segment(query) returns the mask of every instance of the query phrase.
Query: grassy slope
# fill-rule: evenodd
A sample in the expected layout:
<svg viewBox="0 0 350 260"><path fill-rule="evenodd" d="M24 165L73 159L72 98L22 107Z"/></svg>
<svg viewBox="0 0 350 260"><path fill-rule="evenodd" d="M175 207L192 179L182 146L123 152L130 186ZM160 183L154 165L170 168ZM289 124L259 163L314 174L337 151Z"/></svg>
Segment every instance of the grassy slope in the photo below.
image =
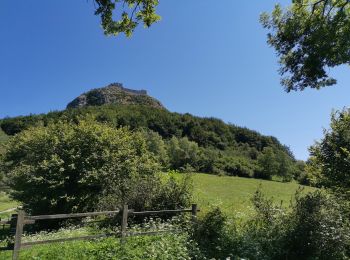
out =
<svg viewBox="0 0 350 260"><path fill-rule="evenodd" d="M18 206L18 203L16 202L11 200L4 192L0 192L0 212L9 209L14 208ZM1 213L0 214L0 218L5 218L9 217L12 213L15 213L12 210L11 212Z"/></svg>
<svg viewBox="0 0 350 260"><path fill-rule="evenodd" d="M194 180L194 199L204 213L212 206L220 206L227 215L245 218L246 215L252 212L250 200L260 184L261 185L263 193L267 196L271 198L271 196L276 203L283 201L283 205L288 206L293 195L300 185L296 183L286 183L271 181L267 181L255 179L232 177L227 176L221 177L215 175L203 174L195 174L193 178ZM304 192L312 191L315 188L304 187Z"/></svg>
<svg viewBox="0 0 350 260"><path fill-rule="evenodd" d="M263 193L267 196L272 198L277 203L283 201L283 205L288 206L293 195L300 185L296 183L285 183L273 181L267 181L255 179L244 178L224 176L220 177L215 175L203 174L194 174L193 178L194 184L194 200L205 213L211 206L220 206L228 215L243 216L251 212L251 204L250 200L257 189L261 184ZM17 203L10 200L6 194L0 192L0 211L15 207L17 206ZM304 191L311 191L315 188L308 187L304 187ZM9 215L8 213L4 215Z"/></svg>
<svg viewBox="0 0 350 260"><path fill-rule="evenodd" d="M213 175L203 174L195 174L193 177L195 190L194 198L201 208L201 213L205 212L212 206L218 205L229 215L244 218L251 212L250 199L261 183L263 193L269 197L273 197L275 202L283 201L287 207L291 198L300 185L293 183L285 183L235 177L221 177ZM79 256L82 259L98 259L105 256L104 254L117 256L120 250L119 245L119 240L111 239L101 240L98 244L96 241L86 242L68 242L64 244L58 244L38 246L28 250L24 250L21 254L23 259L33 259L37 257L41 259L52 259L60 255L64 259L73 259ZM150 238L141 238L129 239L127 244L130 249L127 250L129 259L139 259L140 254L151 249L144 246L154 243L158 243L158 237ZM16 206L16 203L12 202L5 194L0 193L0 211L7 208ZM0 259L10 259L12 253L11 252L0 252ZM313 188L305 187L305 192L314 190ZM144 259L153 259L145 257ZM50 237L43 236L47 239ZM148 241L153 239L155 241ZM140 249L135 250L136 247Z"/></svg>
<svg viewBox="0 0 350 260"><path fill-rule="evenodd" d="M1 185L0 187L0 212L17 206L17 203L13 201L11 201L7 195L3 192L1 192ZM6 142L8 140L9 136L7 136L0 128L0 153L3 151L2 144ZM12 212L9 212L7 213L0 214L0 218L8 217L11 213Z"/></svg>

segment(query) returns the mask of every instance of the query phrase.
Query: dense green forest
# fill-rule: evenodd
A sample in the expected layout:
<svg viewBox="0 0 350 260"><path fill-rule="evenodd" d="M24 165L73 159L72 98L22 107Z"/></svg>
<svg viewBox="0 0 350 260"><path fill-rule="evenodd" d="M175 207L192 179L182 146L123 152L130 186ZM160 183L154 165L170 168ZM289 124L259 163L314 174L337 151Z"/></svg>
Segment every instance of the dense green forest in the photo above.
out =
<svg viewBox="0 0 350 260"><path fill-rule="evenodd" d="M183 114L170 112L164 109L153 108L148 106L107 104L100 106L91 106L47 113L38 115L21 116L12 118L5 118L0 121L1 128L6 134L11 136L31 127L44 126L62 121L76 123L82 120L91 119L111 125L117 128L125 126L134 131L141 131L146 139L150 151L157 156L164 169L172 169L182 171L196 171L219 174L270 179L274 176L283 180L288 181L294 178L303 181L303 162L296 161L288 147L281 144L275 137L262 135L247 128L225 123L221 120L214 118L200 118L187 113Z"/></svg>
<svg viewBox="0 0 350 260"><path fill-rule="evenodd" d="M3 146L3 145L9 137L0 129L0 152L4 149Z"/></svg>

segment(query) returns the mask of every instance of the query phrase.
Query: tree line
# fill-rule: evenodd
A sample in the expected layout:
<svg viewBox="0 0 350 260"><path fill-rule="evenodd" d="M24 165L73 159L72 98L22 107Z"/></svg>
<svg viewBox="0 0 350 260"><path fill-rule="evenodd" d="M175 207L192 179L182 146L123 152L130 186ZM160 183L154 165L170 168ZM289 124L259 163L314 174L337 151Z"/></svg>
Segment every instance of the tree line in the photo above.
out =
<svg viewBox="0 0 350 260"><path fill-rule="evenodd" d="M0 126L7 135L15 135L29 128L37 126L47 126L53 123L62 122L76 123L81 120L89 118L98 122L108 124L116 128L127 127L131 130L141 132L151 152L158 158L161 165L164 170L170 169L185 172L199 172L230 175L235 176L270 179L274 176L284 181L295 179L302 181L305 175L303 162L297 161L288 147L281 144L275 137L262 135L258 132L231 124L227 124L217 118L202 118L187 114L172 113L164 109L159 109L145 106L133 105L103 105L103 106L64 110L40 115L33 115L1 119Z"/></svg>

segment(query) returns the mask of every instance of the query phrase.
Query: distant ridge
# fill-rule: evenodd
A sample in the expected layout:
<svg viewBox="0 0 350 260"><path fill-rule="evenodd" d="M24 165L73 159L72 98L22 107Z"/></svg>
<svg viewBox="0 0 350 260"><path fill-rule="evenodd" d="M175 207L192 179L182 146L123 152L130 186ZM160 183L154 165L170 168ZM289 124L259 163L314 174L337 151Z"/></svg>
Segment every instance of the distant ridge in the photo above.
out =
<svg viewBox="0 0 350 260"><path fill-rule="evenodd" d="M93 89L89 91L82 94L76 98L67 105L67 109L74 108L79 108L89 106L100 106L106 104L117 104L128 105L132 104L149 106L151 107L165 109L161 102L154 98L147 95L147 90L135 90L123 87L122 83L113 83L105 87Z"/></svg>

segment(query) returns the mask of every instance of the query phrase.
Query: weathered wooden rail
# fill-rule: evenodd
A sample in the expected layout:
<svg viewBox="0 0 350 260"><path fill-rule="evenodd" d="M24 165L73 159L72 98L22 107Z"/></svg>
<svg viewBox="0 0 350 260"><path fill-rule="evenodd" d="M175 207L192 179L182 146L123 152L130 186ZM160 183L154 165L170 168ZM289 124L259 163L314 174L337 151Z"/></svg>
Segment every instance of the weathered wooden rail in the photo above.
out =
<svg viewBox="0 0 350 260"><path fill-rule="evenodd" d="M193 222L196 218L197 214L199 210L196 204L192 204L192 209L163 210L155 211L144 211L138 212L128 208L128 205L124 205L123 210L95 212L81 213L67 214L43 215L34 216L26 215L24 211L20 211L12 216L10 221L0 221L0 225L9 225L15 235L14 238L14 244L10 245L6 248L0 248L0 250L13 250L12 260L18 260L20 251L22 249L28 248L35 245L48 244L52 243L65 242L77 240L88 240L108 237L112 236L121 238L121 242L124 243L126 238L132 236L153 235L168 232L179 232L175 230L163 230L140 232L128 232L127 230L128 216L140 216L170 214L187 213L191 213ZM22 242L22 237L25 224L26 225L35 224L36 221L41 220L66 219L75 218L80 218L102 216L112 216L122 214L122 218L120 231L116 232L76 237L55 239L46 240L29 242Z"/></svg>

